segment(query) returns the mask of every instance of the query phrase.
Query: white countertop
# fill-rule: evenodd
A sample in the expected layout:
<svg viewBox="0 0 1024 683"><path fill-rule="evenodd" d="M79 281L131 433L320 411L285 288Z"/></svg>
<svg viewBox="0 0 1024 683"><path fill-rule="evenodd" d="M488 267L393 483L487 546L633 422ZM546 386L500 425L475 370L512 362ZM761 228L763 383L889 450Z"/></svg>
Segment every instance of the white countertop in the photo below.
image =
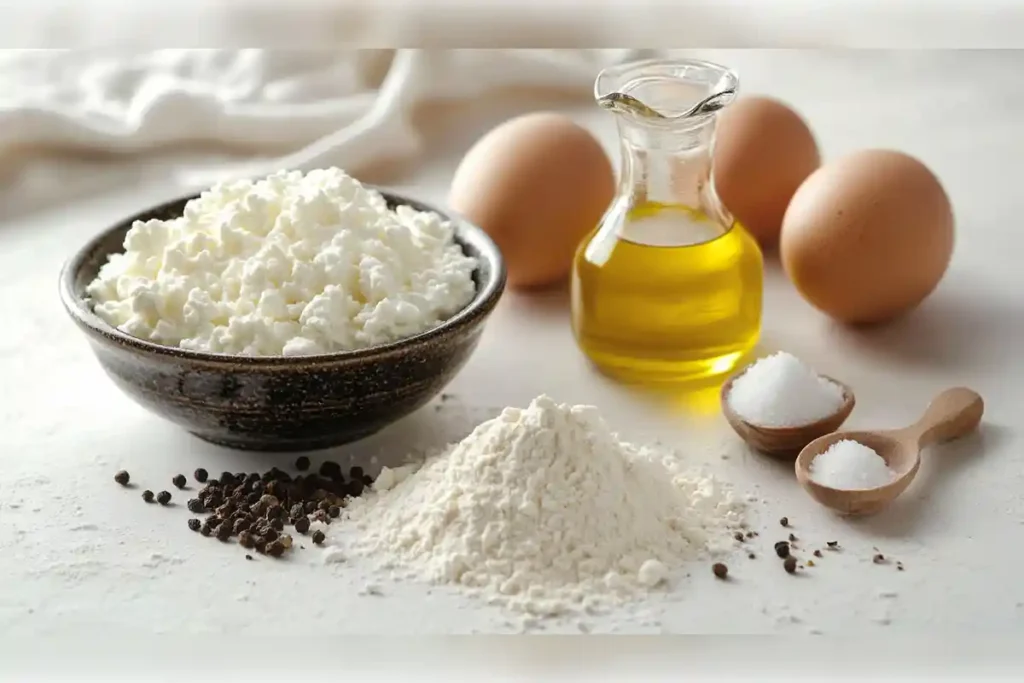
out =
<svg viewBox="0 0 1024 683"><path fill-rule="evenodd" d="M1015 250L1023 247L1020 214L1024 53L979 52L763 53L750 52L707 54L739 69L745 92L767 92L793 102L811 122L827 157L866 146L896 147L918 156L942 178L957 211L958 231L955 259L939 290L918 312L887 328L857 333L834 326L803 302L774 265L767 275L763 347L787 350L854 387L859 403L847 426L896 427L913 420L936 392L952 384L973 387L985 397L987 410L980 434L927 453L917 481L890 511L859 523L833 517L803 494L788 467L744 451L717 413L714 395L695 406L661 404L612 384L591 371L572 342L563 295L504 297L476 354L448 390L457 397L439 410L429 407L367 441L330 454L343 462L364 461L459 437L494 410L546 393L561 401L595 404L624 436L637 441L661 440L708 464L722 478L761 498L759 560L731 559L733 581L722 585L702 564L665 599L651 598L641 619L596 621L594 631L695 632L824 632L1015 629L1024 624L1024 587L1015 575L1024 552L1017 540L1024 529L1024 443L1018 423L1024 399L1024 363L1016 356L1024 333L1024 273ZM123 467L145 488L172 490L170 476L202 466L213 472L261 469L293 460L223 450L200 441L136 406L109 381L59 304L55 284L60 263L97 228L179 191L161 179L163 166L143 163L138 186L119 188L141 168L109 162L65 164L69 200L29 211L8 188L0 229L0 280L7 295L0 302L6 332L0 340L0 632L14 634L104 629L140 632L189 632L304 633L435 633L508 631L507 615L444 590L409 584L382 584L383 596L361 595L366 577L358 562L324 566L310 544L287 561L245 561L239 547L201 538L186 528L187 511L144 505L136 490L122 491L111 479ZM517 110L495 102L438 116L430 151L434 162L390 184L430 200L443 201L446 183L460 155L478 134L506 116L543 105L520 95ZM846 551L828 555L800 578L788 577L771 557L771 542L785 536L777 521L785 514L797 536L815 545L838 539ZM615 152L611 120L587 103L570 110ZM907 568L872 564L873 546Z"/></svg>

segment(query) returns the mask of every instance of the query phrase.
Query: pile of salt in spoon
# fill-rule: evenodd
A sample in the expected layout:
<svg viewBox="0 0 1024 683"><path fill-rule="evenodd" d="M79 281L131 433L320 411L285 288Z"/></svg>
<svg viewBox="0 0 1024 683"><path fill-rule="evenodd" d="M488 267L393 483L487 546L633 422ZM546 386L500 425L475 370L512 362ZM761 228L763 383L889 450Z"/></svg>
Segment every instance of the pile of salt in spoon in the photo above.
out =
<svg viewBox="0 0 1024 683"><path fill-rule="evenodd" d="M809 471L812 479L817 483L834 489L845 490L863 490L879 488L892 482L896 475L881 455L871 448L852 439L844 439L835 443L812 459Z"/></svg>

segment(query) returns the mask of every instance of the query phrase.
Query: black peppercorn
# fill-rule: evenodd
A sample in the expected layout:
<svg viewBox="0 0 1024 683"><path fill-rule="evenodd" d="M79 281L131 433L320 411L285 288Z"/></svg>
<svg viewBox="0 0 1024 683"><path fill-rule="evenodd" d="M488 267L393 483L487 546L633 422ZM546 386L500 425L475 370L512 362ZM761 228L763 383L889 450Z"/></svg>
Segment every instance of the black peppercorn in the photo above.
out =
<svg viewBox="0 0 1024 683"><path fill-rule="evenodd" d="M324 461L319 468L319 474L324 477L335 480L343 478L343 473L341 467L336 462L330 461Z"/></svg>
<svg viewBox="0 0 1024 683"><path fill-rule="evenodd" d="M144 490L142 493L142 499L147 503L152 503L154 500L154 493L150 490Z"/></svg>
<svg viewBox="0 0 1024 683"><path fill-rule="evenodd" d="M329 516L333 518L337 518L340 514L340 508L336 505L331 505L327 511Z"/></svg>
<svg viewBox="0 0 1024 683"><path fill-rule="evenodd" d="M745 538L742 532L736 532L733 536L735 540L739 542L744 542Z"/></svg>
<svg viewBox="0 0 1024 683"><path fill-rule="evenodd" d="M188 525L189 529L195 532L200 530L201 526L200 520L196 518L190 518L188 521Z"/></svg>
<svg viewBox="0 0 1024 683"><path fill-rule="evenodd" d="M233 524L233 531L236 535L249 529L251 524L248 520L239 518L235 520Z"/></svg>
<svg viewBox="0 0 1024 683"><path fill-rule="evenodd" d="M270 524L271 528L279 532L283 531L285 526L284 521L280 518L274 518Z"/></svg>
<svg viewBox="0 0 1024 683"><path fill-rule="evenodd" d="M238 534L238 541L240 545L244 548L250 549L255 546L255 541L253 536L248 530L244 530Z"/></svg>
<svg viewBox="0 0 1024 683"><path fill-rule="evenodd" d="M776 542L774 546L775 551L779 557L784 559L790 557L790 547L788 542L784 541Z"/></svg>
<svg viewBox="0 0 1024 683"><path fill-rule="evenodd" d="M219 481L222 486L234 485L234 476L231 472L223 471L219 477Z"/></svg>
<svg viewBox="0 0 1024 683"><path fill-rule="evenodd" d="M277 539L279 535L278 531L271 527L267 527L262 529L261 530L261 534L269 543Z"/></svg>
<svg viewBox="0 0 1024 683"><path fill-rule="evenodd" d="M284 514L284 510L280 504L275 503L271 505L267 508L266 515L267 519L272 520L281 518Z"/></svg>
<svg viewBox="0 0 1024 683"><path fill-rule="evenodd" d="M369 487L373 484L374 480L371 476L367 475L363 475L361 479L365 487Z"/></svg>
<svg viewBox="0 0 1024 683"><path fill-rule="evenodd" d="M310 468L311 463L309 458L305 456L301 456L295 461L295 466L296 470L304 472Z"/></svg>
<svg viewBox="0 0 1024 683"><path fill-rule="evenodd" d="M207 523L203 523L200 529L200 533L204 536L208 537L212 535L213 530L211 526Z"/></svg>
<svg viewBox="0 0 1024 683"><path fill-rule="evenodd" d="M791 574L795 573L797 566L797 562L796 558L792 556L787 556L783 564L784 568L787 573Z"/></svg>
<svg viewBox="0 0 1024 683"><path fill-rule="evenodd" d="M315 545L320 545L324 542L326 537L324 533L320 530L316 530L312 535L312 540Z"/></svg>
<svg viewBox="0 0 1024 683"><path fill-rule="evenodd" d="M187 507L189 511L198 514L202 514L206 511L206 507L203 502L203 501L197 498L193 498L195 499L190 499L187 503Z"/></svg>
<svg viewBox="0 0 1024 683"><path fill-rule="evenodd" d="M712 567L713 573L717 579L726 579L728 574L728 570L727 566L723 563L715 563Z"/></svg>
<svg viewBox="0 0 1024 683"><path fill-rule="evenodd" d="M157 502L162 505L168 505L171 501L171 494L167 491L161 491L157 496Z"/></svg>
<svg viewBox="0 0 1024 683"><path fill-rule="evenodd" d="M361 480L364 475L364 471L362 467L358 466L352 466L349 471L349 475L350 479L359 479Z"/></svg>
<svg viewBox="0 0 1024 683"><path fill-rule="evenodd" d="M247 554L246 553L245 558L247 561L251 561L254 559L252 555L251 554Z"/></svg>
<svg viewBox="0 0 1024 683"><path fill-rule="evenodd" d="M230 524L226 523L222 523L217 527L216 532L216 536L219 540L224 541L228 541L232 535L232 528Z"/></svg>
<svg viewBox="0 0 1024 683"><path fill-rule="evenodd" d="M208 479L208 472L203 468L197 468L193 474L194 479L199 483L206 483Z"/></svg>
<svg viewBox="0 0 1024 683"><path fill-rule="evenodd" d="M357 497L361 496L365 487L361 480L356 479L348 482L347 489L348 494L353 497Z"/></svg>
<svg viewBox="0 0 1024 683"><path fill-rule="evenodd" d="M186 485L187 481L184 475L179 474L172 477L172 482L175 487L179 489L183 489Z"/></svg>
<svg viewBox="0 0 1024 683"><path fill-rule="evenodd" d="M126 471L122 470L117 472L114 476L115 482L122 486L127 486L130 480L130 474Z"/></svg>
<svg viewBox="0 0 1024 683"><path fill-rule="evenodd" d="M295 520L294 525L295 530L302 534L307 533L310 527L310 522L308 518L303 516Z"/></svg>
<svg viewBox="0 0 1024 683"><path fill-rule="evenodd" d="M286 498L289 490L287 485L279 481L274 481L266 484L266 491L271 495L281 500Z"/></svg>
<svg viewBox="0 0 1024 683"><path fill-rule="evenodd" d="M267 545L267 541L264 537L260 536L253 537L254 548L258 553L263 554L266 552Z"/></svg>
<svg viewBox="0 0 1024 683"><path fill-rule="evenodd" d="M789 522L788 517L782 517L780 520L780 525L784 527L788 527L789 526Z"/></svg>
<svg viewBox="0 0 1024 683"><path fill-rule="evenodd" d="M304 509L302 503L296 503L291 506L289 513L289 518L296 519L304 515Z"/></svg>
<svg viewBox="0 0 1024 683"><path fill-rule="evenodd" d="M820 558L823 556L821 550L816 549L813 553L814 556Z"/></svg>

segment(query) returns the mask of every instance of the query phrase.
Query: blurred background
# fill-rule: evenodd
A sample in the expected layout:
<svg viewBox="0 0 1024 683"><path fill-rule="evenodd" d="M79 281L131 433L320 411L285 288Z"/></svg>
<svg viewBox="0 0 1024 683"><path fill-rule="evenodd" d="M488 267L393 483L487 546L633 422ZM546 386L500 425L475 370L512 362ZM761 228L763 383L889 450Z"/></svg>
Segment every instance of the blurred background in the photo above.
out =
<svg viewBox="0 0 1024 683"><path fill-rule="evenodd" d="M592 103L592 80L602 67L623 60L672 52L712 58L740 70L742 92L767 92L790 102L812 120L823 117L840 121L818 131L826 153L864 146L857 133L870 131L871 145L893 144L928 159L929 145L914 143L915 125L901 131L908 105L931 124L964 123L959 114L984 117L992 108L1023 106L1015 86L1020 60L1014 51L822 51L554 49L364 50L200 49L134 50L0 50L0 219L130 184L160 183L166 194L204 186L233 175L255 175L281 167L341 166L365 181L400 185L420 173L419 184L433 182L422 171L454 164L473 140L496 122L539 107L572 110L588 127L607 128L609 153L616 147L610 122ZM995 135L1000 124L978 126L977 135Z"/></svg>
<svg viewBox="0 0 1024 683"><path fill-rule="evenodd" d="M4 212L8 215L130 182L157 179L191 187L206 185L230 175L256 175L281 167L304 168L338 165L366 180L392 181L413 169L431 132L467 112L492 105L514 109L523 101L585 100L600 68L636 53L628 50L345 50L179 49L150 51L86 50L0 50L0 169L3 173Z"/></svg>

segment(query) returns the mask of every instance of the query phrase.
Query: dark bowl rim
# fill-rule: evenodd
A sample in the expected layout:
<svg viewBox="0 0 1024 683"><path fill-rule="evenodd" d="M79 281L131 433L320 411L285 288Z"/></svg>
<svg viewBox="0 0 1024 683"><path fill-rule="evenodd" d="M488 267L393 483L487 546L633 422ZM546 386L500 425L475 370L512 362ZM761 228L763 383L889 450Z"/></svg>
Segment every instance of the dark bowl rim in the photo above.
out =
<svg viewBox="0 0 1024 683"><path fill-rule="evenodd" d="M200 197L201 191L195 191L166 200L118 220L97 233L67 259L61 269L59 283L61 301L71 318L91 336L104 342L118 344L143 352L203 364L243 366L254 368L275 368L377 359L405 352L480 321L495 308L506 286L507 274L505 263L497 245L485 231L450 209L441 210L433 204L409 197L375 185L363 183L363 187L380 193L390 204L408 206L419 211L432 211L455 224L457 237L474 245L479 253L478 257L489 264L490 276L478 287L472 299L459 311L438 325L421 333L386 344L348 351L292 356L247 356L199 351L164 345L134 337L114 327L95 314L85 298L75 291L75 282L88 257L98 245L116 231L128 228L144 216L157 213L169 206Z"/></svg>

